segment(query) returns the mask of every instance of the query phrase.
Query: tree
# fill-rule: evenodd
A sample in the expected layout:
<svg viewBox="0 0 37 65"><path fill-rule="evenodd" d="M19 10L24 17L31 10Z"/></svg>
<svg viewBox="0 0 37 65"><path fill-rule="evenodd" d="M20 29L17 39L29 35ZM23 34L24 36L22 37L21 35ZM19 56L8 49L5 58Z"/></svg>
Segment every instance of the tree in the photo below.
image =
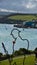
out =
<svg viewBox="0 0 37 65"><path fill-rule="evenodd" d="M37 51L37 48L35 48L35 51Z"/></svg>
<svg viewBox="0 0 37 65"><path fill-rule="evenodd" d="M0 57L4 54L0 53Z"/></svg>
<svg viewBox="0 0 37 65"><path fill-rule="evenodd" d="M35 51L35 56L37 59L37 49L36 47L34 53Z"/></svg>

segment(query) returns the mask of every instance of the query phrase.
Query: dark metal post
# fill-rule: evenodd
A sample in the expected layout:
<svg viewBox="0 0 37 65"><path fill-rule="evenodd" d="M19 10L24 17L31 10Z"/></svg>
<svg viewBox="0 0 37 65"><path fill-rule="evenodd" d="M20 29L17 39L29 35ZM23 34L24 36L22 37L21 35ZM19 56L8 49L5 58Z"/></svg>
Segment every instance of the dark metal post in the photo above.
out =
<svg viewBox="0 0 37 65"><path fill-rule="evenodd" d="M14 55L14 50L15 40L13 42L13 53Z"/></svg>

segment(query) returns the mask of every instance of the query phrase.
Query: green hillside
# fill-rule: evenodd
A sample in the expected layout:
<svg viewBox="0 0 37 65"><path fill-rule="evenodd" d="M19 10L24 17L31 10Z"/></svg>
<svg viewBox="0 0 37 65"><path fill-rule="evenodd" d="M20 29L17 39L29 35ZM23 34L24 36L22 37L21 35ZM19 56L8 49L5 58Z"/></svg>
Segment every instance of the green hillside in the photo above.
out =
<svg viewBox="0 0 37 65"><path fill-rule="evenodd" d="M30 19L30 21L34 19L37 19L37 15L29 15L25 14L27 15L15 15L8 17L8 18L12 20L12 19L17 20L25 20L29 21Z"/></svg>
<svg viewBox="0 0 37 65"><path fill-rule="evenodd" d="M33 55L29 55L27 56L26 57L26 58L24 62L24 65L33 65L35 64L35 56ZM12 62L12 65L15 65L14 62L16 62L16 65L22 65L23 65L23 62L24 56L18 56L20 57L15 57ZM9 65L9 64L8 60L7 60L0 62L0 65Z"/></svg>

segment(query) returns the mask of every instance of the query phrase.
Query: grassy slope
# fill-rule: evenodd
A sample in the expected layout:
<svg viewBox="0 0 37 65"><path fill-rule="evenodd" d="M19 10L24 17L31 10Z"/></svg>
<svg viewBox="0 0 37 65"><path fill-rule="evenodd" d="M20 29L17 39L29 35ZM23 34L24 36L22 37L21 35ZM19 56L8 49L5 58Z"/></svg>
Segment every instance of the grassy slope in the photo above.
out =
<svg viewBox="0 0 37 65"><path fill-rule="evenodd" d="M21 20L28 20L28 21L33 19L37 19L37 16L35 15L13 15L15 16L10 16L9 19Z"/></svg>
<svg viewBox="0 0 37 65"><path fill-rule="evenodd" d="M27 56L24 63L26 63L24 65L34 65L35 59L36 58L32 55L28 56ZM19 65L23 65L23 56L22 57L18 57L13 59L14 61L12 63L12 65L13 65L14 62L18 63L16 64ZM9 65L9 64L8 60L4 60L6 61L2 61L0 64L1 65Z"/></svg>

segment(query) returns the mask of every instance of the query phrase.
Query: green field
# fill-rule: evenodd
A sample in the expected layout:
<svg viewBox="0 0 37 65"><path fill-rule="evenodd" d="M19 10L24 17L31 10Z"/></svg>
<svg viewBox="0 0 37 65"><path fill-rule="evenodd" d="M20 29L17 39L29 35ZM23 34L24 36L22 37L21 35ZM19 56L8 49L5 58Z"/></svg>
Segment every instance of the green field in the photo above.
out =
<svg viewBox="0 0 37 65"><path fill-rule="evenodd" d="M26 57L26 58L24 62L24 65L34 65L35 63L35 56L33 55L29 55L27 56ZM23 60L24 56L19 56L21 57L15 57L13 60L12 65L13 65L13 64L15 61L17 65L23 65ZM9 64L8 60L7 60L0 62L0 65L9 65Z"/></svg>
<svg viewBox="0 0 37 65"><path fill-rule="evenodd" d="M34 19L37 19L37 15L14 15L7 18L10 18L8 19L20 20L25 20L30 21Z"/></svg>

